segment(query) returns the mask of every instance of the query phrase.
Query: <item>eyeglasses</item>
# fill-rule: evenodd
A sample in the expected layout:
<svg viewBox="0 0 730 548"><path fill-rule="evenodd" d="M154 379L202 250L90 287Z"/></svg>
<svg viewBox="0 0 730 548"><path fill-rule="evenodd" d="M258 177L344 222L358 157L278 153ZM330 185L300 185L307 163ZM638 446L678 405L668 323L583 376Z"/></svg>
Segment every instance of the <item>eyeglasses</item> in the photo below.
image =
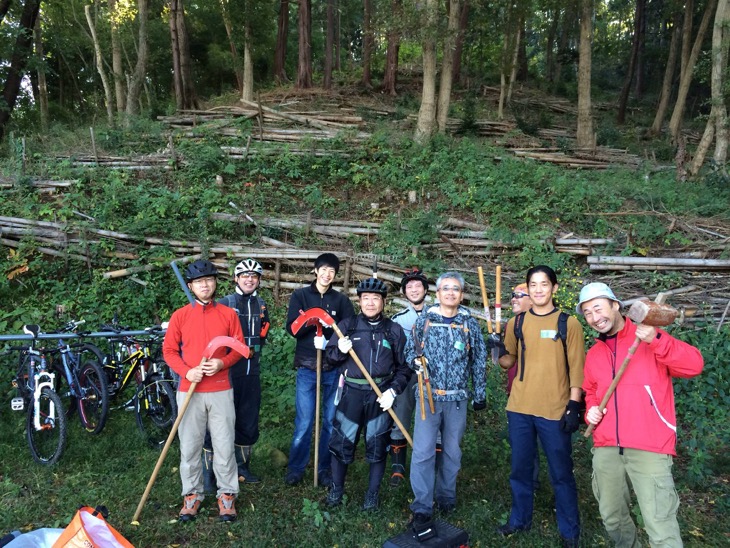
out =
<svg viewBox="0 0 730 548"><path fill-rule="evenodd" d="M441 286L438 291L450 292L448 291L457 292L455 293L461 292L461 288L458 286Z"/></svg>
<svg viewBox="0 0 730 548"><path fill-rule="evenodd" d="M524 297L528 297L529 296L527 293L517 292L513 292L511 296L516 299L520 299Z"/></svg>
<svg viewBox="0 0 730 548"><path fill-rule="evenodd" d="M203 277L195 279L190 283L197 285L205 285L215 283L216 279L215 277Z"/></svg>
<svg viewBox="0 0 730 548"><path fill-rule="evenodd" d="M238 275L239 278L257 278L258 276L259 275L253 272L246 272Z"/></svg>

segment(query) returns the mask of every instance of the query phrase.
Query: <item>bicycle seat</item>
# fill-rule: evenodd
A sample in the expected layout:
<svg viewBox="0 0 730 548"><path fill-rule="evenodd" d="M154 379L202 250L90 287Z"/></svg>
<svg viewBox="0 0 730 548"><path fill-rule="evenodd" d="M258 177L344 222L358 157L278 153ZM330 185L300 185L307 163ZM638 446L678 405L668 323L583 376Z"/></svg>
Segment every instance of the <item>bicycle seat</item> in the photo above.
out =
<svg viewBox="0 0 730 548"><path fill-rule="evenodd" d="M30 335L34 338L37 338L40 332L40 326L36 324L30 324L26 325L23 325L23 332L26 334Z"/></svg>

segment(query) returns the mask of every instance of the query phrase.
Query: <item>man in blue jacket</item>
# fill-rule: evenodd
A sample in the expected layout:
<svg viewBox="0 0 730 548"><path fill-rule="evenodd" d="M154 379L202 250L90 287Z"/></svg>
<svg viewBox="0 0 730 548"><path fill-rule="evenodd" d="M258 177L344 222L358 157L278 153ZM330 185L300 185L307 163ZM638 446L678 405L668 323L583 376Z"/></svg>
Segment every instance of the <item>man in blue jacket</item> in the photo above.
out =
<svg viewBox="0 0 730 548"><path fill-rule="evenodd" d="M425 421L418 416L415 421L413 454L411 459L410 480L415 499L410 507L414 514L412 524L417 531L431 521L434 503L441 512L447 514L456 507L456 478L461 465L461 440L465 430L470 380L474 411L486 408L486 346L477 320L460 304L463 298L464 280L458 272L445 272L436 281L438 304L431 307L417 319L406 345L406 360L418 374L424 360L428 367L433 394L435 413L426 412ZM439 432L442 440L442 452L439 467L436 471L436 443Z"/></svg>

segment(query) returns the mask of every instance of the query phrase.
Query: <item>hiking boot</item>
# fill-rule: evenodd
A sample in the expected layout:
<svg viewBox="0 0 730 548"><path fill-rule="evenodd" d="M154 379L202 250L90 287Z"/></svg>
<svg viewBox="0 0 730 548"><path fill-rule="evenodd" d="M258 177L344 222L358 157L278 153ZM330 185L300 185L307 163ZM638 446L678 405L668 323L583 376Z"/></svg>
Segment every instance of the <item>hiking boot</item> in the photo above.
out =
<svg viewBox="0 0 730 548"><path fill-rule="evenodd" d="M379 495L378 491L367 491L365 495L364 502L362 507L363 511L369 511L378 509L379 504L378 495Z"/></svg>
<svg viewBox="0 0 730 548"><path fill-rule="evenodd" d="M516 533L529 531L531 527L529 526L513 526L507 523L498 527L496 531L499 534L503 536L508 537Z"/></svg>
<svg viewBox="0 0 730 548"><path fill-rule="evenodd" d="M301 482L304 474L292 471L288 471L286 475L284 480L286 484L292 486L297 484Z"/></svg>
<svg viewBox="0 0 730 548"><path fill-rule="evenodd" d="M407 444L397 445L393 443L391 445L391 476L389 480L389 484L391 488L397 488L405 481L405 468L407 456Z"/></svg>
<svg viewBox="0 0 730 548"><path fill-rule="evenodd" d="M250 446L245 446L235 445L234 450L237 465L238 481L248 483L258 483L262 481L249 470L252 447Z"/></svg>
<svg viewBox="0 0 730 548"><path fill-rule="evenodd" d="M323 488L328 489L331 487L332 481L332 476L329 470L318 472L318 485Z"/></svg>
<svg viewBox="0 0 730 548"><path fill-rule="evenodd" d="M342 501L344 493L344 486L337 486L333 484L330 488L325 499L326 506L333 507L340 505Z"/></svg>
<svg viewBox="0 0 730 548"><path fill-rule="evenodd" d="M184 496L183 508L180 511L178 520L181 522L186 522L193 521L197 516L202 501L196 493L191 493Z"/></svg>
<svg viewBox="0 0 730 548"><path fill-rule="evenodd" d="M204 448L202 456L203 478L204 487L203 492L206 494L216 494L217 490L217 482L213 468L213 461L214 455L213 451Z"/></svg>
<svg viewBox="0 0 730 548"><path fill-rule="evenodd" d="M236 520L237 516L234 503L235 501L235 495L230 493L223 493L218 497L219 517L220 521L229 522Z"/></svg>
<svg viewBox="0 0 730 548"><path fill-rule="evenodd" d="M423 542L432 538L436 535L436 533L432 519L432 516L424 513L415 513L412 517L407 526L414 532L416 538L419 542Z"/></svg>

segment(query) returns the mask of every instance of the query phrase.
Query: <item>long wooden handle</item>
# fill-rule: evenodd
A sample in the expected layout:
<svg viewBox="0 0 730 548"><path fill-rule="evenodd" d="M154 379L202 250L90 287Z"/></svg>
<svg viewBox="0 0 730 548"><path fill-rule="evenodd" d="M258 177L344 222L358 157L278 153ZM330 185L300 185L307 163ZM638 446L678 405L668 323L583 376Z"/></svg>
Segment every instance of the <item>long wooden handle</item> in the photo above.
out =
<svg viewBox="0 0 730 548"><path fill-rule="evenodd" d="M374 381L361 361L353 349L350 349L348 353L353 359L363 375L375 392L378 398L382 396L382 392ZM390 415L411 447L413 447L413 442L411 437L406 429L396 415L391 407L387 411ZM345 338L342 332L335 322L331 326L339 338Z"/></svg>
<svg viewBox="0 0 730 548"><path fill-rule="evenodd" d="M431 414L435 414L435 410L432 389L430 381L430 377L428 371L426 363L424 363L423 366L424 371L423 375L428 397L429 405L430 410ZM425 358L423 361L425 362Z"/></svg>
<svg viewBox="0 0 730 548"><path fill-rule="evenodd" d="M602 399L599 406L599 410L603 413L608 403L608 401L613 394L630 361L637 349L641 341L637 336L634 342L628 351L627 355ZM589 437L592 433L596 425L590 424L584 433L584 437Z"/></svg>
<svg viewBox="0 0 730 548"><path fill-rule="evenodd" d="M496 265L495 296L495 329L497 334L501 334L501 265Z"/></svg>
<svg viewBox="0 0 730 548"><path fill-rule="evenodd" d="M155 482L162 465L176 434L183 416L189 405L191 398L197 387L197 383L191 383L185 399L180 409L178 409L178 413L169 435L160 455L133 517L132 524L137 524L143 507L148 497ZM203 362L207 360L203 357Z"/></svg>
<svg viewBox="0 0 730 548"><path fill-rule="evenodd" d="M493 331L491 319L489 311L489 302L485 283L483 271L482 266L478 266L478 274L481 290L484 309L487 325L488 333L492 334Z"/></svg>
<svg viewBox="0 0 730 548"><path fill-rule="evenodd" d="M322 349L317 349L316 378L316 392L315 415L315 438L314 461L314 487L318 487L318 475L319 453L320 423L320 402L321 384L322 362Z"/></svg>
<svg viewBox="0 0 730 548"><path fill-rule="evenodd" d="M424 392L423 375L420 373L417 374L418 380L419 399L420 403L421 419L424 420L426 419L425 408Z"/></svg>

